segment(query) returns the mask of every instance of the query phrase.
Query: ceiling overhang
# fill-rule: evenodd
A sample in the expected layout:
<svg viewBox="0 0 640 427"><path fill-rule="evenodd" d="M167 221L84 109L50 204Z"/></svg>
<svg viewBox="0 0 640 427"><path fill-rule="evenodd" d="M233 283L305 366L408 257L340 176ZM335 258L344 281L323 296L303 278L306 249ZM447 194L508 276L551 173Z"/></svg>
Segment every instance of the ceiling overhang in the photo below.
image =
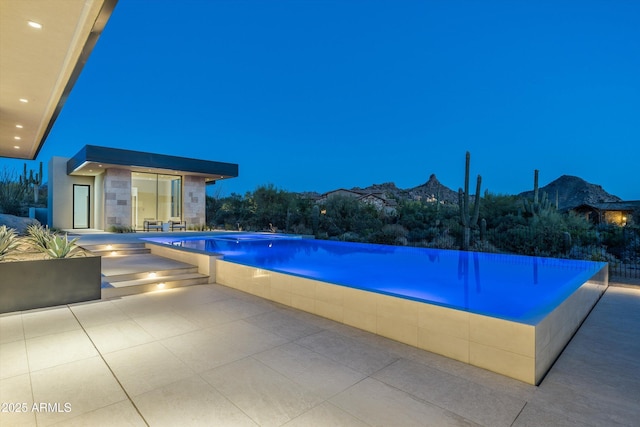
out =
<svg viewBox="0 0 640 427"><path fill-rule="evenodd" d="M34 160L39 152L116 5L117 0L72 0L58 1L2 0L0 4L0 157Z"/></svg>
<svg viewBox="0 0 640 427"><path fill-rule="evenodd" d="M236 164L196 159L160 154L88 145L67 162L67 174L77 176L96 176L102 174L106 169L115 168L129 170L133 172L150 173L169 175L187 175L204 177L206 183L212 183L219 180L238 177L238 165Z"/></svg>

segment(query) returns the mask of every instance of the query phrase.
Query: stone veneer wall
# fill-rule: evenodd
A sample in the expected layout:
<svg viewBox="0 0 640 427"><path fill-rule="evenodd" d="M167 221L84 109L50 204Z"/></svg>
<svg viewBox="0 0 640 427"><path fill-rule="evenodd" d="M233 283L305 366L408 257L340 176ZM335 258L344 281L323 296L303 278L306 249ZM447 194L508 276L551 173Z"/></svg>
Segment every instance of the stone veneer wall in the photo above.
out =
<svg viewBox="0 0 640 427"><path fill-rule="evenodd" d="M206 209L206 196L205 181L203 177L185 175L183 178L183 218L186 222L188 227L190 226L203 225L206 223L205 213Z"/></svg>
<svg viewBox="0 0 640 427"><path fill-rule="evenodd" d="M104 229L107 230L114 225L131 226L131 172L127 170L112 168L105 170L104 179Z"/></svg>

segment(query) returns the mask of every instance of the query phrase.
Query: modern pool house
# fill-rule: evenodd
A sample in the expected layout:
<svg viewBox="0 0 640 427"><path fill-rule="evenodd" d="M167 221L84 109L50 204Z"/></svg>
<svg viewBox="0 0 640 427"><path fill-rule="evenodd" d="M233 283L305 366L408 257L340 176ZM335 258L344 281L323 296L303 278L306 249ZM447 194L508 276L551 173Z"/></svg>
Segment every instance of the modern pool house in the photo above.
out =
<svg viewBox="0 0 640 427"><path fill-rule="evenodd" d="M185 230L190 226L205 225L206 185L214 185L218 181L238 176L238 165L234 164L90 145L86 145L72 158L53 157L49 164L49 211L48 218L49 226L60 229L88 229L109 230L115 227L128 227L138 230L149 230L168 231L174 228Z"/></svg>

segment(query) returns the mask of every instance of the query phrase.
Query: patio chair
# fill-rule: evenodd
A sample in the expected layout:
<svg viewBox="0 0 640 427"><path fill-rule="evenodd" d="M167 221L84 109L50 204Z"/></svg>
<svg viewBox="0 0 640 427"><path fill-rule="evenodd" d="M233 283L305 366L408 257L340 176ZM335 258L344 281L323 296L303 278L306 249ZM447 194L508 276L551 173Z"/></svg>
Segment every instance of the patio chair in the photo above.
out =
<svg viewBox="0 0 640 427"><path fill-rule="evenodd" d="M145 219L143 225L144 232L145 231L152 231L150 230L162 231L163 222L158 220L152 219Z"/></svg>

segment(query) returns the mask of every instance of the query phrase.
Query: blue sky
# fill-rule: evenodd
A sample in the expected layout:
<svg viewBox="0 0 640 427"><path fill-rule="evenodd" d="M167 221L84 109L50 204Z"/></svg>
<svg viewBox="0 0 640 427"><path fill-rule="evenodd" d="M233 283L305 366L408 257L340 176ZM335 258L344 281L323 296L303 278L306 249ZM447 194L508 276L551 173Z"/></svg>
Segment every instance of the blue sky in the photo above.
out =
<svg viewBox="0 0 640 427"><path fill-rule="evenodd" d="M579 176L626 200L640 198L640 1L459 1L374 1L370 0L310 1L218 1L120 0L38 158L46 163L52 155L73 156L85 143L238 163L241 176L214 186L222 195L246 192L268 183L289 191L324 191L393 181L402 189L421 185L434 172L442 183L455 190L463 184L465 151L472 153L472 175L482 174L484 187L495 193L518 193L532 188L534 168L540 170L541 186L565 174ZM23 160L8 163L21 171Z"/></svg>

